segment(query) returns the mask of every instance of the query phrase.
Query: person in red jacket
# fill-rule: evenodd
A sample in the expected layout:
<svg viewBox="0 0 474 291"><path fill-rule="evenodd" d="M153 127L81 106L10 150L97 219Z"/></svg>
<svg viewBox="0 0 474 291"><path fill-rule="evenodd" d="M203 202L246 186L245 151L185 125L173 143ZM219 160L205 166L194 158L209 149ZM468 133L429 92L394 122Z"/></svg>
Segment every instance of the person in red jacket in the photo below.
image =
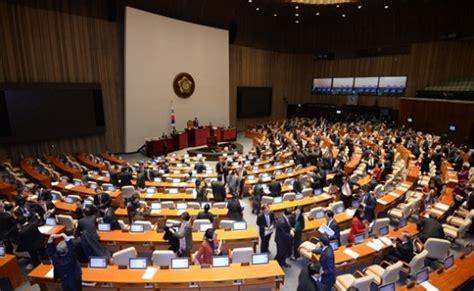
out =
<svg viewBox="0 0 474 291"><path fill-rule="evenodd" d="M212 228L210 228L206 230L203 241L200 246L195 256L195 260L197 260L201 265L204 264L211 264L212 262L212 257L221 253L220 248L220 247L216 238L217 236Z"/></svg>
<svg viewBox="0 0 474 291"><path fill-rule="evenodd" d="M349 242L353 242L353 239L355 235L360 234L365 232L365 230L366 226L362 220L362 215L363 211L360 208L356 209L356 210L352 219L351 225L351 229L349 234L348 239Z"/></svg>

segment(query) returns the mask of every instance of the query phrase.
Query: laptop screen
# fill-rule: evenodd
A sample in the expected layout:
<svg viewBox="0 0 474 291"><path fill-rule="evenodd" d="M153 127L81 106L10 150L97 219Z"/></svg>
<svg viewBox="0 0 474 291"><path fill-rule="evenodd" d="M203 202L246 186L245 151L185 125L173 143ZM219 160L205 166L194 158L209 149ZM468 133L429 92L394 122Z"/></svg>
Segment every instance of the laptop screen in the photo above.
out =
<svg viewBox="0 0 474 291"><path fill-rule="evenodd" d="M90 257L89 263L89 267L92 268L106 268L107 266L107 258L103 257Z"/></svg>
<svg viewBox="0 0 474 291"><path fill-rule="evenodd" d="M395 283L388 283L390 284L386 284L378 288L380 289L377 290L382 291L395 291Z"/></svg>
<svg viewBox="0 0 474 291"><path fill-rule="evenodd" d="M333 250L337 250L339 246L339 244L337 240L331 240L330 242L330 246L331 246Z"/></svg>
<svg viewBox="0 0 474 291"><path fill-rule="evenodd" d="M189 267L189 263L188 258L172 258L171 261L171 268L174 269L188 269Z"/></svg>
<svg viewBox="0 0 474 291"><path fill-rule="evenodd" d="M233 230L243 230L247 229L247 227L246 222L234 222L233 225Z"/></svg>
<svg viewBox="0 0 474 291"><path fill-rule="evenodd" d="M314 189L313 194L316 195L321 195L323 193L322 189Z"/></svg>
<svg viewBox="0 0 474 291"><path fill-rule="evenodd" d="M151 205L151 209L154 210L161 210L161 203L159 202L152 202Z"/></svg>
<svg viewBox="0 0 474 291"><path fill-rule="evenodd" d="M146 269L147 267L147 258L130 258L129 261L129 269Z"/></svg>
<svg viewBox="0 0 474 291"><path fill-rule="evenodd" d="M171 188L167 191L171 194L178 194L178 189L176 188Z"/></svg>
<svg viewBox="0 0 474 291"><path fill-rule="evenodd" d="M405 227L407 224L407 219L401 219L399 222L399 228Z"/></svg>
<svg viewBox="0 0 474 291"><path fill-rule="evenodd" d="M52 226L56 225L56 221L54 217L50 217L46 219L46 225Z"/></svg>
<svg viewBox="0 0 474 291"><path fill-rule="evenodd" d="M154 180L154 182L161 182L162 181L160 177L155 177Z"/></svg>
<svg viewBox="0 0 474 291"><path fill-rule="evenodd" d="M130 232L141 233L145 232L144 231L144 225L140 224L131 224L130 227Z"/></svg>
<svg viewBox="0 0 474 291"><path fill-rule="evenodd" d="M228 267L229 265L229 258L226 256L214 256L212 259L212 266L215 267Z"/></svg>
<svg viewBox="0 0 474 291"><path fill-rule="evenodd" d="M282 203L283 199L282 197L274 197L273 200L274 205L275 204Z"/></svg>
<svg viewBox="0 0 474 291"><path fill-rule="evenodd" d="M314 217L317 219L323 218L325 214L325 211L324 210L320 210L314 213Z"/></svg>
<svg viewBox="0 0 474 291"><path fill-rule="evenodd" d="M338 214L344 212L344 207L345 206L341 205L339 206L335 209L335 213Z"/></svg>
<svg viewBox="0 0 474 291"><path fill-rule="evenodd" d="M177 202L176 205L176 209L179 210L183 210L187 209L187 203L185 202Z"/></svg>
<svg viewBox="0 0 474 291"><path fill-rule="evenodd" d="M78 181L74 181L73 185L74 183L74 186L81 186L82 184L82 182Z"/></svg>
<svg viewBox="0 0 474 291"><path fill-rule="evenodd" d="M97 189L98 185L94 183L92 183L88 186L92 189Z"/></svg>
<svg viewBox="0 0 474 291"><path fill-rule="evenodd" d="M416 274L416 283L419 284L420 284L428 280L429 276L429 273L428 268L424 268Z"/></svg>
<svg viewBox="0 0 474 291"><path fill-rule="evenodd" d="M113 186L108 186L106 189L106 191L115 191L115 187Z"/></svg>
<svg viewBox="0 0 474 291"><path fill-rule="evenodd" d="M444 269L448 269L452 267L454 264L454 255L451 255L447 257L444 261Z"/></svg>
<svg viewBox="0 0 474 291"><path fill-rule="evenodd" d="M472 252L472 244L469 244L465 246L464 252L467 256L468 255Z"/></svg>
<svg viewBox="0 0 474 291"><path fill-rule="evenodd" d="M352 208L356 209L359 208L360 204L360 201L358 200L353 200L352 203Z"/></svg>
<svg viewBox="0 0 474 291"><path fill-rule="evenodd" d="M147 188L146 190L146 194L154 194L156 191L156 189L154 188Z"/></svg>
<svg viewBox="0 0 474 291"><path fill-rule="evenodd" d="M365 238L365 234L357 234L359 235L355 235L354 238L354 244L359 244L363 242L364 242Z"/></svg>
<svg viewBox="0 0 474 291"><path fill-rule="evenodd" d="M304 198L304 195L301 193L297 194L296 193L295 198L296 200L300 200Z"/></svg>
<svg viewBox="0 0 474 291"><path fill-rule="evenodd" d="M66 203L70 204L74 203L74 199L70 197L66 197L65 200Z"/></svg>
<svg viewBox="0 0 474 291"><path fill-rule="evenodd" d="M1 246L0 247L0 256L4 256L5 254L5 247Z"/></svg>
<svg viewBox="0 0 474 291"><path fill-rule="evenodd" d="M388 234L389 230L389 226L384 226L380 228L379 229L379 235L383 236L387 234Z"/></svg>
<svg viewBox="0 0 474 291"><path fill-rule="evenodd" d="M101 231L110 231L111 229L111 225L107 223L99 223L98 226L98 230Z"/></svg>
<svg viewBox="0 0 474 291"><path fill-rule="evenodd" d="M252 265L255 265L268 264L269 260L269 256L268 253L262 253L260 254L253 254L252 257Z"/></svg>
<svg viewBox="0 0 474 291"><path fill-rule="evenodd" d="M200 224L199 226L199 230L200 232L204 232L208 229L211 228L213 228L213 225L209 223L202 223L204 224Z"/></svg>
<svg viewBox="0 0 474 291"><path fill-rule="evenodd" d="M93 205L93 201L87 199L85 200L84 201L84 206L89 206Z"/></svg>

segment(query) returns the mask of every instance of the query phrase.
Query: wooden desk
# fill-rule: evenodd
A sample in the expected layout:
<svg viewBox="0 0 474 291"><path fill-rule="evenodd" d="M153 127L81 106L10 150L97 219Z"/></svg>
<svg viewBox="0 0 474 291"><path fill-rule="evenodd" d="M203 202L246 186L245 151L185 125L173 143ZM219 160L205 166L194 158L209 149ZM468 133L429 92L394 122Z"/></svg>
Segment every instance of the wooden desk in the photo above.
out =
<svg viewBox="0 0 474 291"><path fill-rule="evenodd" d="M128 163L124 160L120 159L115 156L111 154L106 152L103 152L99 154L103 159L109 161L110 163L119 165L126 166Z"/></svg>
<svg viewBox="0 0 474 291"><path fill-rule="evenodd" d="M80 170L76 169L73 168L66 165L56 157L50 157L48 158L51 164L62 173L69 177L69 178L73 179L75 178L80 179L82 178L82 174Z"/></svg>
<svg viewBox="0 0 474 291"><path fill-rule="evenodd" d="M104 164L100 164L90 160L85 153L78 153L76 156L76 157L80 163L81 163L88 168L91 169L99 171L106 170L107 168L108 167Z"/></svg>
<svg viewBox="0 0 474 291"><path fill-rule="evenodd" d="M11 284L13 289L18 288L22 283L21 273L15 256L7 254L5 256L1 257L0 258L0 278L8 278Z"/></svg>
<svg viewBox="0 0 474 291"><path fill-rule="evenodd" d="M280 175L275 176L274 178L264 182L265 183L270 183L275 180L277 181L281 181L290 178L298 177L299 176L313 171L317 168L314 166L309 166L307 167L306 167L290 173L284 173ZM254 179L256 180L246 180L245 183L247 185L253 185L258 183L258 179ZM275 165L267 169L272 169L272 171L275 171Z"/></svg>
<svg viewBox="0 0 474 291"><path fill-rule="evenodd" d="M196 201L196 199L193 194L184 192L180 192L176 194L164 193L163 192L159 193L158 192L154 194L139 193L140 199L143 199L147 201ZM207 197L209 201L210 200L214 200L213 194L209 193ZM231 194L227 193L225 198L229 199L233 197Z"/></svg>
<svg viewBox="0 0 474 291"><path fill-rule="evenodd" d="M167 250L169 247L169 243L163 239L164 233L163 231L158 232L154 231L146 231L143 233L137 233L123 232L119 230L107 232L98 232L101 242L105 243L112 252L132 246L134 246L142 252L152 253L155 250ZM252 247L255 252L259 237L257 230L249 227L245 230L239 231L233 231L221 229L216 229L217 240L222 240L222 250L229 250L240 247ZM203 232L193 232L193 243L192 252L197 251L203 240L204 234Z"/></svg>
<svg viewBox="0 0 474 291"><path fill-rule="evenodd" d="M331 195L324 193L323 194L316 196L304 197L302 200L284 201L282 203L274 204L269 204L269 209L274 212L276 216L278 216L283 213L287 209L292 209L298 206L302 206L304 213L308 211L312 208L320 206L327 206L334 199Z"/></svg>
<svg viewBox="0 0 474 291"><path fill-rule="evenodd" d="M443 273L439 274L435 271L429 274L429 282L433 285L440 290L454 290L462 286L466 282L472 278L474 273L472 267L474 264L474 255L472 252L470 255L465 257L464 259L456 258L454 266L447 270L444 270ZM405 286L396 289L398 290L423 291L427 289L417 284L412 288L408 288Z"/></svg>
<svg viewBox="0 0 474 291"><path fill-rule="evenodd" d="M121 283L126 286L138 288L143 288L143 284L147 283L152 284L152 288L177 288L177 290L186 290L190 288L190 283L196 284L196 290L209 290L228 287L226 289L234 291L245 290L249 287L280 289L280 284L283 284L285 273L276 261L271 261L266 265L259 265L241 266L241 264L232 264L226 268L202 268L199 266L191 266L186 270L178 270L168 269L158 270L150 281L142 278L145 270L135 270L119 269L118 266L108 266L107 269L98 269L82 268L82 278L83 282L111 283L113 286L110 290L117 290ZM41 264L31 272L28 276L31 282L40 284L42 290L53 290L58 284L44 276L51 270L52 266ZM238 281L240 285L233 285L234 281Z"/></svg>
<svg viewBox="0 0 474 291"><path fill-rule="evenodd" d="M40 229L45 226L39 227L40 232L44 235L42 236L48 237L54 234L59 234L64 232L65 230L65 226L63 225L54 225L56 226L52 226L50 230L46 232L45 232Z"/></svg>
<svg viewBox="0 0 474 291"><path fill-rule="evenodd" d="M62 183L54 184L53 188L62 192L68 192L77 193L85 197L97 195L96 190L85 186L75 186L72 184L65 183L61 182ZM122 200L122 195L121 191L106 191L106 193L108 193L112 199L114 199L118 201Z"/></svg>
<svg viewBox="0 0 474 291"><path fill-rule="evenodd" d="M350 174L357 168L360 162L362 157L360 148L358 147L356 147L353 154L351 159L349 162L345 164L344 168L344 172L349 175Z"/></svg>
<svg viewBox="0 0 474 291"><path fill-rule="evenodd" d="M15 187L12 185L8 183L1 181L0 182L0 194L2 194L6 196L10 197L11 193L14 191L15 191Z"/></svg>
<svg viewBox="0 0 474 291"><path fill-rule="evenodd" d="M319 227L324 224L328 224L325 218L315 219L308 219L305 215L305 227L302 234L302 238L301 241L307 241L311 239L312 237L317 236ZM348 216L344 211L343 213L335 214L334 218L338 224L340 228L341 231L346 229L350 227L351 223L352 217Z"/></svg>
<svg viewBox="0 0 474 291"><path fill-rule="evenodd" d="M273 166L260 168L257 170L255 170L247 171L247 175L258 175L264 173L273 173L274 171L287 169L287 168L295 166L295 163L293 162L289 162L277 166Z"/></svg>
<svg viewBox="0 0 474 291"><path fill-rule="evenodd" d="M25 159L20 162L20 166L26 176L36 183L37 183L48 189L51 189L51 177L47 176L44 175L36 171L30 163L30 161L26 159Z"/></svg>

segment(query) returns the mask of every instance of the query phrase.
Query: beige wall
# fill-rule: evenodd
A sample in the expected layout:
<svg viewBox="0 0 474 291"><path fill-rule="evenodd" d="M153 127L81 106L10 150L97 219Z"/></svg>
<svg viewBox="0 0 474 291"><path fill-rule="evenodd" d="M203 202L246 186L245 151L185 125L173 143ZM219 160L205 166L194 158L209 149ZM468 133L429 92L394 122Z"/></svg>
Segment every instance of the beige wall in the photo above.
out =
<svg viewBox="0 0 474 291"><path fill-rule="evenodd" d="M127 7L125 23L125 151L133 151L139 148L147 137L160 136L162 132L168 133L170 129L170 110L173 105L175 113L177 129L183 129L187 121L198 117L202 125L211 122L215 125L227 126L229 122L229 56L228 31L189 23L173 19ZM177 97L174 92L172 86L173 79L179 72L186 72L192 75L196 84L195 92L190 98L184 99Z"/></svg>

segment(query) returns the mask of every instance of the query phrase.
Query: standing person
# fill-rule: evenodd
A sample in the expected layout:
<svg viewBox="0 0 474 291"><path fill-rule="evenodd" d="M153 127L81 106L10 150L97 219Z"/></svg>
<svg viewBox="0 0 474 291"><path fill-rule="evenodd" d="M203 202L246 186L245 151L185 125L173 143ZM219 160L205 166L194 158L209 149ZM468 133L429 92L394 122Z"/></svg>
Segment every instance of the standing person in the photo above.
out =
<svg viewBox="0 0 474 291"><path fill-rule="evenodd" d="M286 209L284 213L277 221L276 225L275 240L277 247L277 253L275 259L279 262L280 266L288 268L292 266L286 263L286 259L289 255L291 251L292 241L294 234L290 224L289 219L291 212L290 210Z"/></svg>
<svg viewBox="0 0 474 291"><path fill-rule="evenodd" d="M20 225L19 236L19 243L17 249L18 252L22 251L26 251L29 253L31 264L27 266L27 269L38 266L41 262L44 256L45 244L43 235L39 232L38 227L38 220L33 217L29 219L23 216L17 218L18 225Z"/></svg>
<svg viewBox="0 0 474 291"><path fill-rule="evenodd" d="M353 242L354 236L358 234L365 233L365 225L362 220L363 214L362 215L362 211L359 207L355 212L352 219L351 224L351 229L349 234L348 239L349 242Z"/></svg>
<svg viewBox="0 0 474 291"><path fill-rule="evenodd" d="M226 192L224 183L220 181L212 181L211 184L214 200L216 202L224 202L226 198Z"/></svg>
<svg viewBox="0 0 474 291"><path fill-rule="evenodd" d="M203 210L204 211L199 212L196 218L197 219L208 219L212 224L214 220L214 215L208 210L210 210L210 206L209 204L205 204Z"/></svg>
<svg viewBox="0 0 474 291"><path fill-rule="evenodd" d="M62 233L63 234L52 234L48 240L48 253L52 261L54 268L54 279L61 279L62 289L65 290L77 291L81 289L82 284L81 275L81 267L76 255L76 253L71 238ZM56 247L54 244L54 239L61 237L66 241L61 241Z"/></svg>
<svg viewBox="0 0 474 291"><path fill-rule="evenodd" d="M205 231L205 232L203 241L200 246L196 254L195 258L201 265L205 264L209 265L212 264L212 257L221 253L219 246L219 243L217 239L217 235L215 233L214 229L210 228Z"/></svg>
<svg viewBox="0 0 474 291"><path fill-rule="evenodd" d="M420 170L423 175L425 175L429 174L430 170L430 163L431 161L429 157L427 152L426 151L423 155L421 162L421 168Z"/></svg>
<svg viewBox="0 0 474 291"><path fill-rule="evenodd" d="M301 244L302 232L304 230L305 226L305 220L302 213L302 208L303 207L299 206L294 210L294 214L291 218L291 225L294 232L294 235L292 243L292 256L289 260L295 260L299 258L300 256L298 250L299 245Z"/></svg>
<svg viewBox="0 0 474 291"><path fill-rule="evenodd" d="M364 210L364 217L368 222L372 222L374 220L375 216L376 199L371 191L366 191L362 199L361 204L363 206Z"/></svg>
<svg viewBox="0 0 474 291"><path fill-rule="evenodd" d="M184 212L180 215L181 223L178 232L174 232L173 235L177 238L179 239L179 246L178 255L181 257L188 257L192 248L192 228L190 224L190 216L188 212Z"/></svg>
<svg viewBox="0 0 474 291"><path fill-rule="evenodd" d="M304 269L303 267L298 277L298 286L296 291L318 291L320 290L319 283L321 279L320 270L321 272L321 266L319 262L315 262L317 263L309 263Z"/></svg>
<svg viewBox="0 0 474 291"><path fill-rule="evenodd" d="M257 217L256 223L259 227L259 233L261 242L260 247L260 252L262 253L269 252L269 245L270 239L273 233L274 229L275 220L273 212L272 213L266 204L261 207L261 213Z"/></svg>
<svg viewBox="0 0 474 291"><path fill-rule="evenodd" d="M233 170L232 169L229 173L229 175L227 181L227 185L230 193L235 196L239 196L239 194L240 182L237 173Z"/></svg>
<svg viewBox="0 0 474 291"><path fill-rule="evenodd" d="M95 210L90 206L86 206L84 210L84 212L85 216L78 221L78 224L76 230L76 234L75 232L76 237L80 237L82 234L82 232L87 232L91 235L93 236L97 236L97 218L95 214Z"/></svg>
<svg viewBox="0 0 474 291"><path fill-rule="evenodd" d="M337 222L334 218L334 212L330 210L326 210L326 219L327 225L330 229L334 231L334 235L329 237L330 240L337 240L339 245L340 245L340 228Z"/></svg>
<svg viewBox="0 0 474 291"><path fill-rule="evenodd" d="M345 175L342 179L341 194L341 199L343 202L346 209L351 207L352 203L352 187L349 182L346 176Z"/></svg>
<svg viewBox="0 0 474 291"><path fill-rule="evenodd" d="M227 215L230 220L238 221L242 221L243 219L243 209L238 198L234 195L232 199L227 202L228 215L227 213Z"/></svg>
<svg viewBox="0 0 474 291"><path fill-rule="evenodd" d="M206 193L207 189L206 187L206 183L204 179L200 180L196 180L196 200L199 202L207 201L207 197Z"/></svg>
<svg viewBox="0 0 474 291"><path fill-rule="evenodd" d="M132 175L131 170L127 167L123 167L120 174L118 174L117 180L120 187L133 185L132 184Z"/></svg>
<svg viewBox="0 0 474 291"><path fill-rule="evenodd" d="M336 279L335 262L334 251L330 245L330 241L327 235L323 234L320 238L320 241L322 245L322 248L317 248L312 251L320 255L319 261L323 270L320 283L320 290L324 291L328 291L332 289L332 287L335 283Z"/></svg>

